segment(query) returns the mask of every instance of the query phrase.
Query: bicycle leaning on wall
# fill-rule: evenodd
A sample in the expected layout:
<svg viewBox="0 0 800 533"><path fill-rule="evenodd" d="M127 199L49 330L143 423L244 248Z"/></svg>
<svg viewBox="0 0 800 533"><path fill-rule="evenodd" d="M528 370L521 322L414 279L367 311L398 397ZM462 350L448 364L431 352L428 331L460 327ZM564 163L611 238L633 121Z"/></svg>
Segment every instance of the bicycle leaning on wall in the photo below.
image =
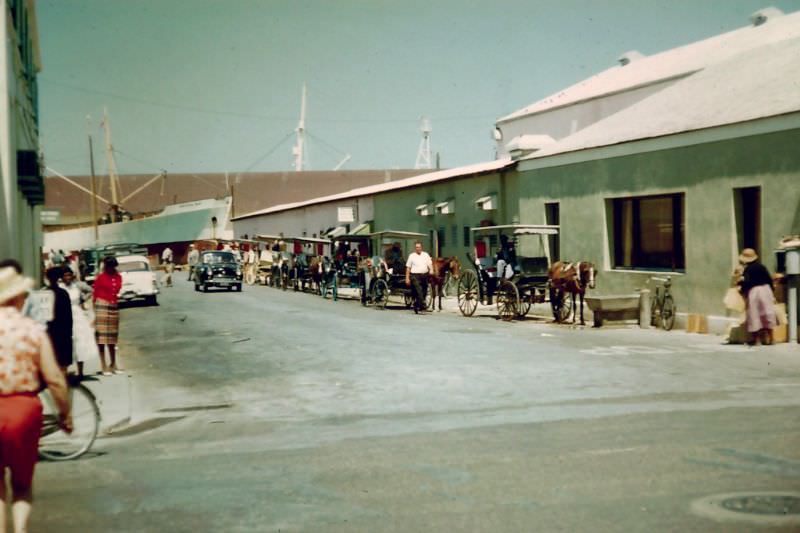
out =
<svg viewBox="0 0 800 533"><path fill-rule="evenodd" d="M667 331L671 330L674 325L676 310L674 301L670 291L671 285L671 277L662 278L660 277L649 277L648 284L655 282L650 302L651 314L651 326L658 326Z"/></svg>

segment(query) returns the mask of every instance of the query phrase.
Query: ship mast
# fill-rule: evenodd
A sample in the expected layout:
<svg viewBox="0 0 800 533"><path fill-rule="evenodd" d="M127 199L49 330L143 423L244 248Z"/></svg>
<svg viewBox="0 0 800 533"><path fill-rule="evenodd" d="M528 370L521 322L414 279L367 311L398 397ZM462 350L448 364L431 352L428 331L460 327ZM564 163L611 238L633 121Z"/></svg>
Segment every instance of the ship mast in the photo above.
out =
<svg viewBox="0 0 800 533"><path fill-rule="evenodd" d="M119 185L116 166L113 151L113 146L111 142L111 132L108 114L107 107L104 107L102 126L105 133L105 145L111 193L111 202L112 210L120 208L119 193Z"/></svg>
<svg viewBox="0 0 800 533"><path fill-rule="evenodd" d="M306 84L303 83L302 91L301 110L300 120L296 132L296 143L292 151L295 160L294 163L295 171L299 172L304 170L305 158L305 126L306 104L306 97L307 93Z"/></svg>

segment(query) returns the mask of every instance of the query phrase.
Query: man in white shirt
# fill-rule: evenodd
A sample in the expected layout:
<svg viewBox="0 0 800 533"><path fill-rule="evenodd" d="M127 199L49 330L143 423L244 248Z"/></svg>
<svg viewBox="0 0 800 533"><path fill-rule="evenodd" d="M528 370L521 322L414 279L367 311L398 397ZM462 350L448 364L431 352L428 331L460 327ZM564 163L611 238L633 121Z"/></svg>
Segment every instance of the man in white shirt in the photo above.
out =
<svg viewBox="0 0 800 533"><path fill-rule="evenodd" d="M188 265L189 275L188 280L191 281L193 280L194 268L199 261L199 252L194 244L190 244L190 250L188 254Z"/></svg>
<svg viewBox="0 0 800 533"><path fill-rule="evenodd" d="M428 253L423 251L422 242L418 241L415 244L415 251L409 255L406 265L406 285L413 288L413 292L415 296L414 308L415 314L425 310L425 297L427 289L429 275L432 274L432 260Z"/></svg>
<svg viewBox="0 0 800 533"><path fill-rule="evenodd" d="M172 287L172 274L174 269L173 258L173 253L171 249L167 246L163 251L161 256L164 267L165 273L164 279L164 283L166 287Z"/></svg>

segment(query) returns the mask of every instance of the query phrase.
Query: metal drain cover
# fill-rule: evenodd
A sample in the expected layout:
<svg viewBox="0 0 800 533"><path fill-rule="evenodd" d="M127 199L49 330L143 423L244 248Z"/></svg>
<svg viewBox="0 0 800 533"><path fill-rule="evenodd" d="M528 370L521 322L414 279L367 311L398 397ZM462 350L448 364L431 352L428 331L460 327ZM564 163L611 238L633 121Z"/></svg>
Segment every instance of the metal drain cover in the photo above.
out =
<svg viewBox="0 0 800 533"><path fill-rule="evenodd" d="M764 491L759 492L720 494L695 500L691 505L692 511L701 516L719 521L734 521L773 526L779 526L800 525L800 493L779 491Z"/></svg>

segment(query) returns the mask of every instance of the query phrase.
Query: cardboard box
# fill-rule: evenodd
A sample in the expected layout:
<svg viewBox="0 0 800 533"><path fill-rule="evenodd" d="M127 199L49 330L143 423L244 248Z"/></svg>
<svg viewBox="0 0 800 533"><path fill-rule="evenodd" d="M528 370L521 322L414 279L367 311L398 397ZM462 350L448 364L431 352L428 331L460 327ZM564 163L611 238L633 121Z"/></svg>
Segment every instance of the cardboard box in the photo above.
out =
<svg viewBox="0 0 800 533"><path fill-rule="evenodd" d="M689 333L699 333L704 334L708 333L708 321L706 316L701 314L689 313L687 320L687 327L686 331Z"/></svg>
<svg viewBox="0 0 800 533"><path fill-rule="evenodd" d="M788 342L788 323L784 323L780 324L773 329L773 343L784 343Z"/></svg>

